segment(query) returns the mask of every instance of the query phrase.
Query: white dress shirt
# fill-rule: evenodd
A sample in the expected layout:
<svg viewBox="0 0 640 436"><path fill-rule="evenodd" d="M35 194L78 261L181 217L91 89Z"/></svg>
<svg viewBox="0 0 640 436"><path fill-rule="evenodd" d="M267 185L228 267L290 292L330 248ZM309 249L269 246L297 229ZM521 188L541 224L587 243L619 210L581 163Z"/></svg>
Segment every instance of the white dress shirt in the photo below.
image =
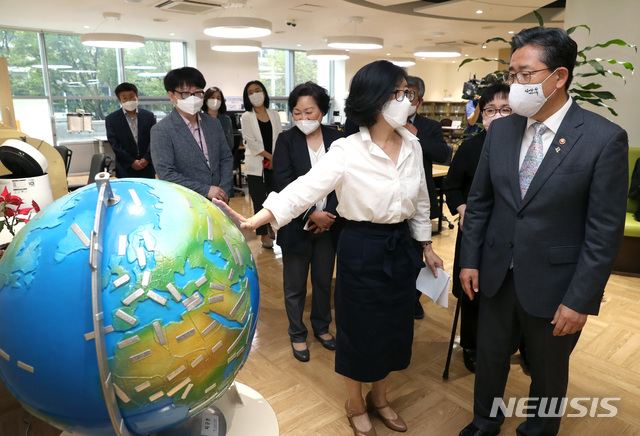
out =
<svg viewBox="0 0 640 436"><path fill-rule="evenodd" d="M311 166L315 166L320 159L324 157L326 153L324 143L324 141L320 146L317 152L313 151L313 149L308 146L308 150L310 158ZM315 204L316 210L320 212L325 210L327 199L325 196L324 198Z"/></svg>
<svg viewBox="0 0 640 436"><path fill-rule="evenodd" d="M343 217L352 221L366 221L375 223L392 224L408 220L412 237L419 241L428 241L431 237L430 206L422 159L422 151L417 138L404 128L395 129L404 138L396 165L379 146L372 142L369 130L360 126L360 132L334 141L329 151L309 172L295 180L279 193L272 192L262 205L274 215L277 228L285 225L335 189L339 203L336 211Z"/></svg>
<svg viewBox="0 0 640 436"><path fill-rule="evenodd" d="M123 109L124 114L136 143L137 145L138 141L138 111L137 107L134 112L134 116L133 117L129 116L128 112L123 108L122 111Z"/></svg>
<svg viewBox="0 0 640 436"><path fill-rule="evenodd" d="M573 101L570 96L567 101L559 110L544 121L543 124L547 127L542 136L543 152L543 156L545 156L561 124ZM533 139L534 133L534 129L530 127L538 121L532 118L527 118L527 124L521 145L518 168L521 168L525 158L528 149Z"/></svg>

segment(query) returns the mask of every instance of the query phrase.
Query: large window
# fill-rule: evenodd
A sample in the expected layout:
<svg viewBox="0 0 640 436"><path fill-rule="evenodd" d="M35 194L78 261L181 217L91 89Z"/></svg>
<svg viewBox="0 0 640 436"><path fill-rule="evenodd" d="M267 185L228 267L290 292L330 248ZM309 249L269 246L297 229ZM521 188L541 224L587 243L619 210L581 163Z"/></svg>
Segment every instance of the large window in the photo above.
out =
<svg viewBox="0 0 640 436"><path fill-rule="evenodd" d="M73 141L92 141L97 136L105 136L104 117L121 106L114 95L114 88L122 81L133 82L139 89L141 106L154 112L159 119L169 113L172 107L163 86L163 77L171 69L185 66L184 43L148 40L143 48L126 50L88 47L81 44L80 36L76 35L8 30L0 29L0 56L8 58L11 85L16 113L16 119L21 122L21 129L29 135L43 139L53 145ZM93 131L67 132L67 115L79 112L90 113L93 119ZM38 122L34 123L34 114L38 114ZM46 121L53 119L53 124ZM48 117L42 116L48 112Z"/></svg>
<svg viewBox="0 0 640 436"><path fill-rule="evenodd" d="M42 68L38 38L36 33L30 32L7 30L0 29L0 57L7 57L12 92L14 96L45 96Z"/></svg>
<svg viewBox="0 0 640 436"><path fill-rule="evenodd" d="M314 82L326 88L331 96L333 96L334 88L331 78L333 74L333 61L319 61L309 60L306 56L306 52L274 49L262 49L258 55L259 79L266 86L271 102L271 107L283 112L283 116L290 117L287 106L288 95L296 85L309 81ZM333 123L333 112L331 109L323 121Z"/></svg>

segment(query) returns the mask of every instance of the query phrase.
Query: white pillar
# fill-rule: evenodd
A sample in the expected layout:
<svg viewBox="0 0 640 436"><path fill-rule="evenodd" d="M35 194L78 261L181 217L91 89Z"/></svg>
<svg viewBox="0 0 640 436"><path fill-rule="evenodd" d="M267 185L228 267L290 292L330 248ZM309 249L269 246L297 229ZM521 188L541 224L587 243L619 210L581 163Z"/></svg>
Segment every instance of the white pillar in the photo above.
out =
<svg viewBox="0 0 640 436"><path fill-rule="evenodd" d="M612 39L621 39L631 44L640 45L640 26L637 21L640 16L640 0L610 0L606 1L592 0L567 0L564 29L583 24L591 28L590 34L586 29L580 28L571 35L580 48L606 42ZM611 115L608 110L599 108L587 103L583 104L584 108L597 112L623 127L629 133L629 143L631 147L640 147L640 126L638 109L640 101L640 54L629 48L623 48L612 45L605 49L596 48L588 52L588 59L598 58L622 60L631 62L638 71L634 75L620 66L605 64L607 68L620 73L626 77L626 86L620 78L612 76L604 79L593 77L574 79L581 83L588 83L588 79L601 84L616 96L617 100L610 103L618 115L617 117Z"/></svg>

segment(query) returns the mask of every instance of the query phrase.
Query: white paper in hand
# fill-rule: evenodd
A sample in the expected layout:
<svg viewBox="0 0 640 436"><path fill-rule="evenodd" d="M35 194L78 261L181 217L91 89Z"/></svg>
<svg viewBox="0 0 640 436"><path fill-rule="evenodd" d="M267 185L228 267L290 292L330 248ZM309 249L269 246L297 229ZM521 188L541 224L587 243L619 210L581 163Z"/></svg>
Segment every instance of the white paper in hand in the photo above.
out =
<svg viewBox="0 0 640 436"><path fill-rule="evenodd" d="M423 267L420 272L416 282L416 288L430 298L437 304L447 308L448 306L448 288L450 277L445 271L440 268L437 269L438 273L438 278L434 277L433 273L429 267Z"/></svg>

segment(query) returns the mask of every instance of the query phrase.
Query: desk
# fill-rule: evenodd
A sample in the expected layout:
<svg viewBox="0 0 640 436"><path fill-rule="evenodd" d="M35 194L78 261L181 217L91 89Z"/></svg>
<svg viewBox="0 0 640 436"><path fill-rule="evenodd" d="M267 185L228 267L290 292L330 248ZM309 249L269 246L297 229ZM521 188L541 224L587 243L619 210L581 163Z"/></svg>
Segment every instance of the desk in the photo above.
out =
<svg viewBox="0 0 640 436"><path fill-rule="evenodd" d="M443 133L447 136L450 143L453 142L454 137L458 137L459 136L463 133L464 129L464 128L460 127L444 126L442 126Z"/></svg>

